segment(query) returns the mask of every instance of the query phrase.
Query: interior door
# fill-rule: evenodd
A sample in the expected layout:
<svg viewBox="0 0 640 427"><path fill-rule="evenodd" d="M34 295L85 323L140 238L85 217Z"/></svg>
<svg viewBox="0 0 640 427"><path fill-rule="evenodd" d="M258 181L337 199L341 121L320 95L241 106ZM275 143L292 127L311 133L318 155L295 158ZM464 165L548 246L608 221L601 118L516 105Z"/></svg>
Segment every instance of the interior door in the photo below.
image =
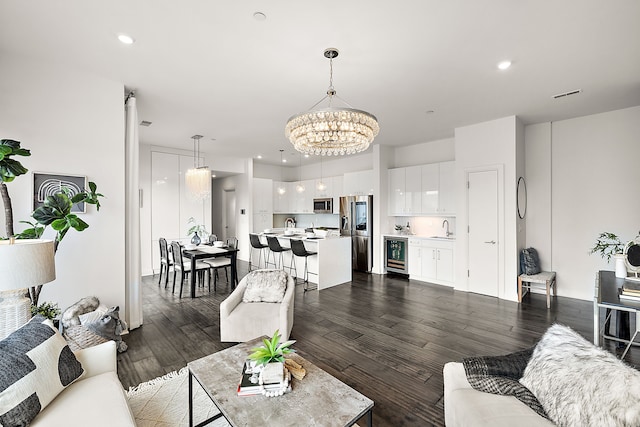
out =
<svg viewBox="0 0 640 427"><path fill-rule="evenodd" d="M224 195L224 201L225 205L223 223L224 230L224 234L223 239L227 240L226 239L230 237L236 237L236 197L235 190L225 190Z"/></svg>
<svg viewBox="0 0 640 427"><path fill-rule="evenodd" d="M469 260L468 291L497 297L499 292L499 279L498 275L499 257L498 250L499 246L498 235L498 170L487 170L486 171L472 172L468 173L468 216L469 220L468 239L468 254Z"/></svg>

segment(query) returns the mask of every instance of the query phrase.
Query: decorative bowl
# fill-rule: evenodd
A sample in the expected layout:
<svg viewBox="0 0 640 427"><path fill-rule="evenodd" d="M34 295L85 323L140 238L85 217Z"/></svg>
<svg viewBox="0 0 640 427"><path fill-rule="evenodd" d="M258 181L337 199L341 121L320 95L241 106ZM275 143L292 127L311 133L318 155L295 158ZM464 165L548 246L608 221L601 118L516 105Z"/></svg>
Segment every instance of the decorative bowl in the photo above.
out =
<svg viewBox="0 0 640 427"><path fill-rule="evenodd" d="M188 250L195 250L197 246L197 245L190 243L189 244L185 244L185 249Z"/></svg>
<svg viewBox="0 0 640 427"><path fill-rule="evenodd" d="M306 237L309 238L315 237L315 233L311 232L307 232L309 233L306 233Z"/></svg>
<svg viewBox="0 0 640 427"><path fill-rule="evenodd" d="M222 241L216 241L213 243L214 247L219 247L217 248L225 246L225 243Z"/></svg>
<svg viewBox="0 0 640 427"><path fill-rule="evenodd" d="M284 233L285 235L290 236L295 234L295 231L293 230L285 230Z"/></svg>

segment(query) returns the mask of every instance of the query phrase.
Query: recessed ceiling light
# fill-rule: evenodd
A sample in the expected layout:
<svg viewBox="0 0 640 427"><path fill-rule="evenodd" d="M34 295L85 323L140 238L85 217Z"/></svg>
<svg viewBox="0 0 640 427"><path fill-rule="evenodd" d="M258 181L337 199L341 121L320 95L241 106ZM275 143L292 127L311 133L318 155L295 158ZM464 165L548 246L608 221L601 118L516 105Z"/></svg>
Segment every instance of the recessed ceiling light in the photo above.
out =
<svg viewBox="0 0 640 427"><path fill-rule="evenodd" d="M512 64L511 61L507 60L506 60L498 63L497 66L500 70L504 70L508 69L511 65Z"/></svg>
<svg viewBox="0 0 640 427"><path fill-rule="evenodd" d="M304 156L305 158L309 158L309 154L305 154Z"/></svg>
<svg viewBox="0 0 640 427"><path fill-rule="evenodd" d="M286 159L282 159L282 163L286 163L288 161Z"/></svg>
<svg viewBox="0 0 640 427"><path fill-rule="evenodd" d="M255 12L253 15L254 19L258 21L264 21L266 20L266 16L264 13L260 12Z"/></svg>
<svg viewBox="0 0 640 427"><path fill-rule="evenodd" d="M135 41L132 37L126 34L119 34L118 36L118 40L124 44L128 44L129 45L134 43Z"/></svg>
<svg viewBox="0 0 640 427"><path fill-rule="evenodd" d="M262 159L262 156L261 155L257 155L257 159Z"/></svg>
<svg viewBox="0 0 640 427"><path fill-rule="evenodd" d="M216 178L216 175L212 173L211 176L212 178Z"/></svg>

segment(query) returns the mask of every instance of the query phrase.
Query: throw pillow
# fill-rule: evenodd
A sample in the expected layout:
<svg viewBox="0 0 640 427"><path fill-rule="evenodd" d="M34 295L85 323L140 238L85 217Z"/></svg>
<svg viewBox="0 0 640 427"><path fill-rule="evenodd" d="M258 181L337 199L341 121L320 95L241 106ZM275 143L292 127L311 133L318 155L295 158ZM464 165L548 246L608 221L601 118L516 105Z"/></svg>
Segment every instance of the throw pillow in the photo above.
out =
<svg viewBox="0 0 640 427"><path fill-rule="evenodd" d="M247 303L258 302L280 303L283 299L286 290L288 278L287 273L281 270L268 270L255 270L250 272L246 277L247 285L243 297L243 302Z"/></svg>
<svg viewBox="0 0 640 427"><path fill-rule="evenodd" d="M521 256L521 273L528 275L533 275L537 274L541 272L540 264L538 254L536 249L532 248L522 249Z"/></svg>
<svg viewBox="0 0 640 427"><path fill-rule="evenodd" d="M83 374L83 368L60 334L53 326L52 322L38 315L0 342L0 424L4 426L26 426L61 392Z"/></svg>
<svg viewBox="0 0 640 427"><path fill-rule="evenodd" d="M551 420L559 426L640 426L640 372L626 365L612 354L592 344L568 327L556 323L547 330L537 345L520 381L525 386L536 396Z"/></svg>

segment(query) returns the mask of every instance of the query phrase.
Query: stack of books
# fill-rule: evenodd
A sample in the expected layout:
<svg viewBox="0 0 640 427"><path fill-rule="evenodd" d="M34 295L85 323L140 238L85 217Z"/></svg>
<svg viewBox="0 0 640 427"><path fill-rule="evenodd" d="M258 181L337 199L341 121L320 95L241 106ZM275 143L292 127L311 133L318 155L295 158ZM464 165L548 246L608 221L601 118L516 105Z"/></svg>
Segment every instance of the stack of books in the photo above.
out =
<svg viewBox="0 0 640 427"><path fill-rule="evenodd" d="M250 396L263 394L263 390L268 393L271 392L276 392L284 388L284 393L288 392L292 389L289 384L290 378L287 371L285 371L282 363L279 363L280 367L278 375L273 376L273 370L274 366L270 366L268 378L263 373L262 378L259 370L252 368L251 362L248 358L243 365L241 380L238 386L237 392L238 396Z"/></svg>
<svg viewBox="0 0 640 427"><path fill-rule="evenodd" d="M640 302L640 283L633 281L625 280L621 291L620 298L622 300L627 300L636 302Z"/></svg>

